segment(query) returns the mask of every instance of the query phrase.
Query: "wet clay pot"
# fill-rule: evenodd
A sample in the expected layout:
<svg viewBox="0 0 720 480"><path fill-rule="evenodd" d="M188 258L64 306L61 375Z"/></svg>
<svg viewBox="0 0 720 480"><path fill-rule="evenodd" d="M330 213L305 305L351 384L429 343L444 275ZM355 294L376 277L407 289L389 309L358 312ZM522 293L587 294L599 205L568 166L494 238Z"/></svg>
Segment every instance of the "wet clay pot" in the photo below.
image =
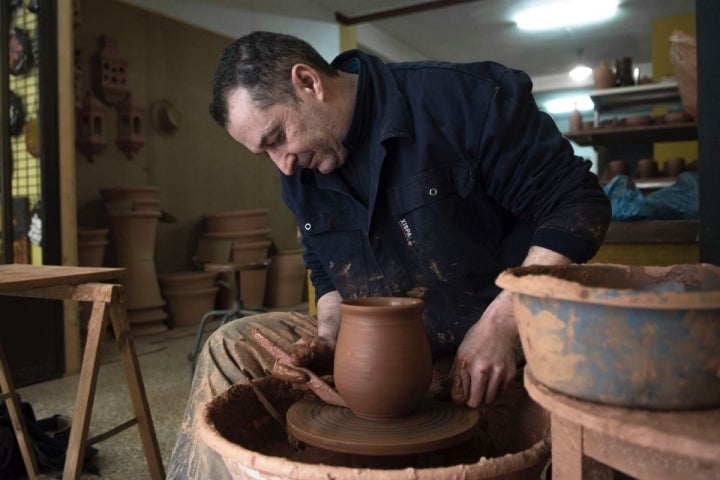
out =
<svg viewBox="0 0 720 480"><path fill-rule="evenodd" d="M496 282L501 287L514 293L514 307L523 348L530 371L539 382L554 390L567 395L604 404L633 408L678 410L720 407L720 311L720 267L707 264L672 265L667 267L591 264L584 265L519 267L502 272Z"/></svg>
<svg viewBox="0 0 720 480"><path fill-rule="evenodd" d="M432 362L430 349L423 323L424 302L420 299L392 297L372 297L347 300L341 303L342 322L336 346L334 364L334 381L339 394L357 416L368 419L388 419L409 414L416 409L432 382Z"/></svg>

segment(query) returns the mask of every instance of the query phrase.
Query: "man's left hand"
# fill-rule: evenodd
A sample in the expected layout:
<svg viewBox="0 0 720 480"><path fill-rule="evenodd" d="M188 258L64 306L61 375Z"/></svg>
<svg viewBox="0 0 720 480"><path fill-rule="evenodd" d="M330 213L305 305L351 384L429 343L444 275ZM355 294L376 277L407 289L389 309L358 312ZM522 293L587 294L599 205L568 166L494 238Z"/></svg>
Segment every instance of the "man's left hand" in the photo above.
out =
<svg viewBox="0 0 720 480"><path fill-rule="evenodd" d="M503 291L493 300L479 320L466 334L457 352L451 375L452 381L452 399L459 404L466 404L471 407L477 407L484 403L491 403L506 390L515 375L516 369L515 347L518 340L518 333L513 311L511 292Z"/></svg>

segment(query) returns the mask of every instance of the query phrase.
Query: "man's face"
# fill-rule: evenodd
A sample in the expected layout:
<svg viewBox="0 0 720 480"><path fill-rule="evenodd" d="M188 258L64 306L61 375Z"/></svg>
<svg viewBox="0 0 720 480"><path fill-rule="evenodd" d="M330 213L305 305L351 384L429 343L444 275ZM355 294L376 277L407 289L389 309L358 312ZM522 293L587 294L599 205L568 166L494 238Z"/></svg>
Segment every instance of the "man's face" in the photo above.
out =
<svg viewBox="0 0 720 480"><path fill-rule="evenodd" d="M227 130L231 137L256 154L267 154L284 175L290 175L298 168L307 168L314 169L326 174L343 165L347 156L347 151L341 142L345 129L334 116L328 105L310 95L301 96L298 104L277 104L265 110L261 110L255 106L246 90L242 88L236 88L228 97L228 120Z"/></svg>

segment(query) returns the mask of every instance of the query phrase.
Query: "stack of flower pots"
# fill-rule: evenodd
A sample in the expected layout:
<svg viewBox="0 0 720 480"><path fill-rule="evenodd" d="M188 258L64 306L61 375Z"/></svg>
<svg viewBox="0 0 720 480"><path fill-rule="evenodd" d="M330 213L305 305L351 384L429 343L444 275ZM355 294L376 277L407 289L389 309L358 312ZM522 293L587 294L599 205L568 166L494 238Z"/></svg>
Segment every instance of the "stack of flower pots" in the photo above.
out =
<svg viewBox="0 0 720 480"><path fill-rule="evenodd" d="M216 282L217 274L213 272L197 271L181 271L172 273L160 274L158 278L161 286L162 295L166 302L166 308L170 316L169 320L172 326L185 326L198 325L203 315L207 312L214 309L216 298L219 288Z"/></svg>
<svg viewBox="0 0 720 480"><path fill-rule="evenodd" d="M165 303L161 295L154 261L155 243L158 220L161 216L157 187L121 187L100 189L100 193L108 211L107 216L112 244L118 266L128 269L124 282L127 288L127 313L133 335L138 336L160 333L167 330L166 320L168 316L163 307Z"/></svg>
<svg viewBox="0 0 720 480"><path fill-rule="evenodd" d="M247 209L203 214L205 229L202 238L206 241L230 242L230 249L228 253L229 263L244 265L240 275L241 297L244 308L259 308L263 306L269 261L268 254L272 242L267 222L267 209ZM228 308L233 299L227 295L221 295L218 301L219 308ZM232 279L224 277L225 281L232 285Z"/></svg>

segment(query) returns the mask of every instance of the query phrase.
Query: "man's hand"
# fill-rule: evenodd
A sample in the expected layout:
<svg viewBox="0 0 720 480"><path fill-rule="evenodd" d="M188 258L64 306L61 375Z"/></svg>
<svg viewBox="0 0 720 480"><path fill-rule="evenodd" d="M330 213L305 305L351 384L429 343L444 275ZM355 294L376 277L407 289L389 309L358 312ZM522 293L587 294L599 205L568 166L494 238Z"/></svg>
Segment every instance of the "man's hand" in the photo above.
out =
<svg viewBox="0 0 720 480"><path fill-rule="evenodd" d="M515 375L516 369L515 347L518 340L518 332L512 304L512 293L503 290L489 305L479 320L466 334L457 352L451 376L453 382L451 392L454 402L461 404L466 404L471 407L477 407L483 403L491 403L506 390ZM568 257L543 247L531 246L522 265L562 265L572 263Z"/></svg>
<svg viewBox="0 0 720 480"><path fill-rule="evenodd" d="M511 293L503 291L491 303L479 320L466 334L457 352L451 375L452 381L452 399L459 404L466 404L471 407L477 407L484 403L491 403L505 391L514 377L516 369L515 347L517 340L517 328L513 312Z"/></svg>

